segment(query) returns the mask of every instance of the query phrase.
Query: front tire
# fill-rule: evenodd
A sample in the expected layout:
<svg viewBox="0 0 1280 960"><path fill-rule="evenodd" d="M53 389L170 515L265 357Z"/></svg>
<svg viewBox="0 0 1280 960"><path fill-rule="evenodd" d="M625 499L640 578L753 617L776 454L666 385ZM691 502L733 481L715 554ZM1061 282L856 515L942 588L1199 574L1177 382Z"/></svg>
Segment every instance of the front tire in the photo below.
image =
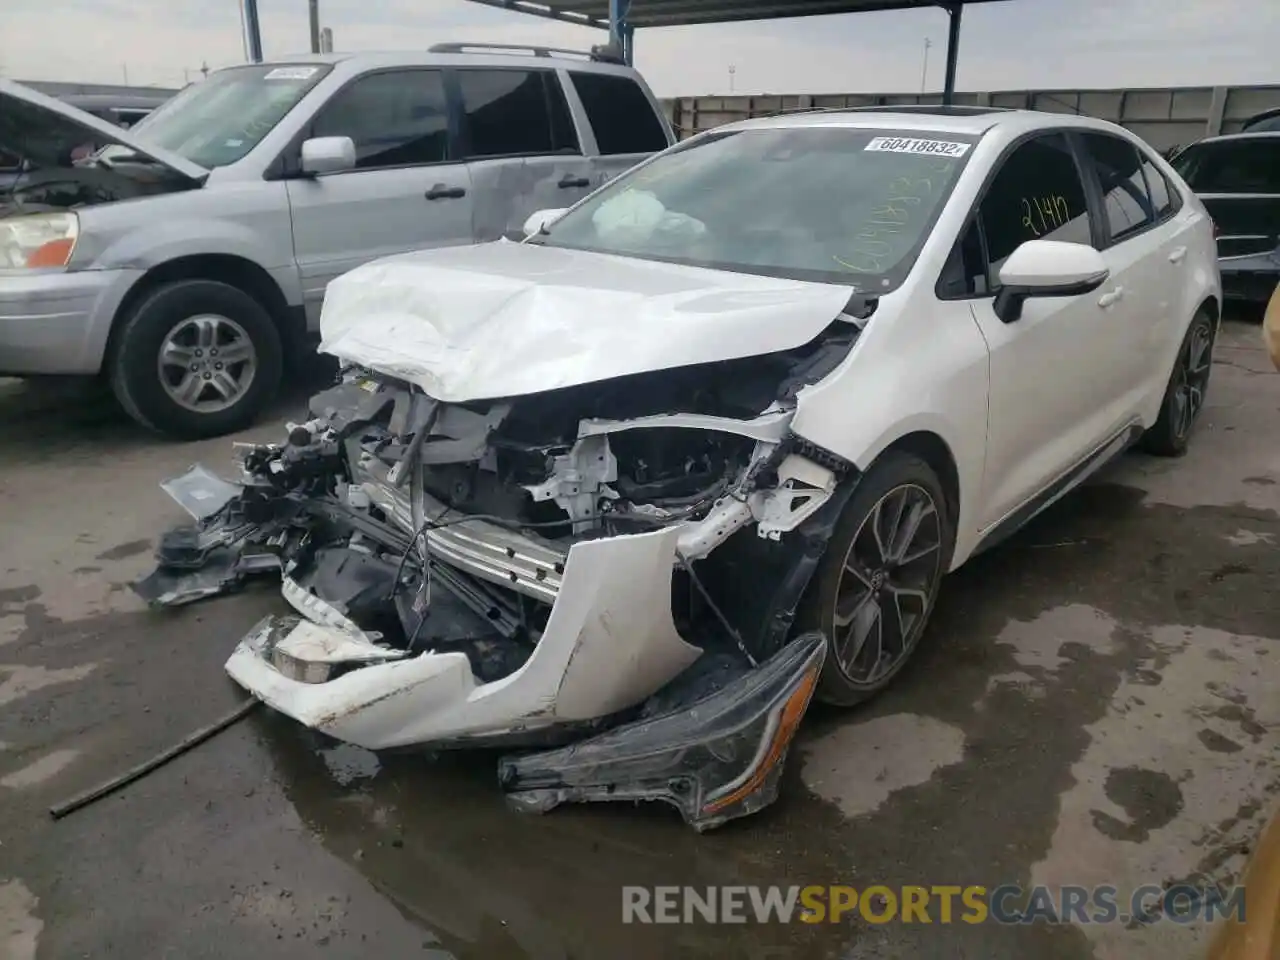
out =
<svg viewBox="0 0 1280 960"><path fill-rule="evenodd" d="M1202 310L1196 314L1185 336L1170 376L1157 421L1142 437L1141 446L1148 453L1159 456L1176 457L1186 454L1193 427L1203 408L1211 371L1216 325L1208 313Z"/></svg>
<svg viewBox="0 0 1280 960"><path fill-rule="evenodd" d="M217 281L185 280L162 285L144 296L123 319L110 360L109 378L117 399L131 417L148 428L179 439L198 439L223 435L247 427L275 395L282 377L282 346L279 330L264 307L242 290Z"/></svg>
<svg viewBox="0 0 1280 960"><path fill-rule="evenodd" d="M840 519L797 618L799 630L820 629L830 638L831 648L815 697L836 706L853 706L879 693L900 672L916 648L935 604L940 582L950 564L954 543L954 519L950 517L942 485L933 470L917 456L895 451L880 458L860 480Z"/></svg>

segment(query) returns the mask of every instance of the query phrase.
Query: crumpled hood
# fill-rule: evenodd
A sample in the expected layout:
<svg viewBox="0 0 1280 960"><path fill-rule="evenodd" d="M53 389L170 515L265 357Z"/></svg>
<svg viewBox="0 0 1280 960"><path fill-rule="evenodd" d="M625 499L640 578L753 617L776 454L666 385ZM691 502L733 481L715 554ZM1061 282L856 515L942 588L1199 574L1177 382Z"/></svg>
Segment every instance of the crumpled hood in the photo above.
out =
<svg viewBox="0 0 1280 960"><path fill-rule="evenodd" d="M777 279L529 244L501 242L423 251L374 261L337 278L327 288L321 316L322 352L415 384L437 400L455 402L523 395L639 373L793 349L813 339L842 312L854 292L851 287Z"/></svg>

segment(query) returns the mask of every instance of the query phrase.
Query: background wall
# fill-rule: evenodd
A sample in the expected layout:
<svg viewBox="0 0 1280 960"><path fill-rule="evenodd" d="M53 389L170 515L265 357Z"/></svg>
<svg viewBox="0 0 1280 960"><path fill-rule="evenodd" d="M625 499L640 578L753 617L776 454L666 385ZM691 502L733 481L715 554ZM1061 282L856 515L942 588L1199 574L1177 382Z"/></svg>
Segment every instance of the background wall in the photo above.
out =
<svg viewBox="0 0 1280 960"><path fill-rule="evenodd" d="M1093 116L1122 124L1160 150L1187 144L1207 135L1235 132L1246 118L1267 109L1280 107L1280 86L1103 90L1004 91L985 93L956 93L956 104L1022 108ZM686 97L664 101L668 115L682 138L728 122L789 111L843 107L939 102L937 94L872 95L868 94L723 96Z"/></svg>

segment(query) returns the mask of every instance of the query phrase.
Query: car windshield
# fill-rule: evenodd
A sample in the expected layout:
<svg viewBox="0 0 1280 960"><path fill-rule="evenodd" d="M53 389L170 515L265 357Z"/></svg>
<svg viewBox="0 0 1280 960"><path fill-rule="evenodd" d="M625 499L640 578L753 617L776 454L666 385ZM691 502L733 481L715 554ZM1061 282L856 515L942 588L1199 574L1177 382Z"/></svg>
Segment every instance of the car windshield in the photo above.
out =
<svg viewBox="0 0 1280 960"><path fill-rule="evenodd" d="M261 141L329 70L328 65L253 65L222 70L186 88L135 125L131 131L140 139L178 154L206 168L223 166L241 159ZM111 147L102 154L108 160L131 153L126 147Z"/></svg>
<svg viewBox="0 0 1280 960"><path fill-rule="evenodd" d="M646 259L803 280L849 284L866 293L885 293L904 280L968 157L975 138L955 135L829 126L754 129L704 135L672 149L617 180L555 222L534 242Z"/></svg>

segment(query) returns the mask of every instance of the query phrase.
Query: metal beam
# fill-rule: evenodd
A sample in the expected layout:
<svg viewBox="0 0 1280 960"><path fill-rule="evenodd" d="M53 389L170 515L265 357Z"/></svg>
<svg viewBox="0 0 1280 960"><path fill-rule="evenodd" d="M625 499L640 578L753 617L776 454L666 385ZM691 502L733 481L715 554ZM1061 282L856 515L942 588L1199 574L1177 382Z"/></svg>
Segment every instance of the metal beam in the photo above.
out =
<svg viewBox="0 0 1280 960"><path fill-rule="evenodd" d="M919 9L925 10L952 3L1000 2L1000 0L636 0L627 19L638 31L650 27L717 23L758 20ZM470 0L521 12L523 5L551 8L563 14L607 20L610 0L506 0Z"/></svg>
<svg viewBox="0 0 1280 960"><path fill-rule="evenodd" d="M319 6L319 0L309 0L309 19L311 52L318 55L321 51L321 36Z"/></svg>
<svg viewBox="0 0 1280 960"><path fill-rule="evenodd" d="M942 4L949 17L949 24L943 99L944 105L951 105L954 100L963 4L956 2L948 2Z"/></svg>
<svg viewBox="0 0 1280 960"><path fill-rule="evenodd" d="M249 59L253 62L258 63L262 61L263 56L260 25L257 0L243 0L244 21Z"/></svg>
<svg viewBox="0 0 1280 960"><path fill-rule="evenodd" d="M581 14L530 0L469 0L471 2L495 8L573 24L603 29L609 29L609 22L587 14Z"/></svg>
<svg viewBox="0 0 1280 960"><path fill-rule="evenodd" d="M634 30L628 22L631 4L631 0L609 0L609 22L610 42L617 50L621 52L625 62L630 65L632 61L632 48L634 40Z"/></svg>

